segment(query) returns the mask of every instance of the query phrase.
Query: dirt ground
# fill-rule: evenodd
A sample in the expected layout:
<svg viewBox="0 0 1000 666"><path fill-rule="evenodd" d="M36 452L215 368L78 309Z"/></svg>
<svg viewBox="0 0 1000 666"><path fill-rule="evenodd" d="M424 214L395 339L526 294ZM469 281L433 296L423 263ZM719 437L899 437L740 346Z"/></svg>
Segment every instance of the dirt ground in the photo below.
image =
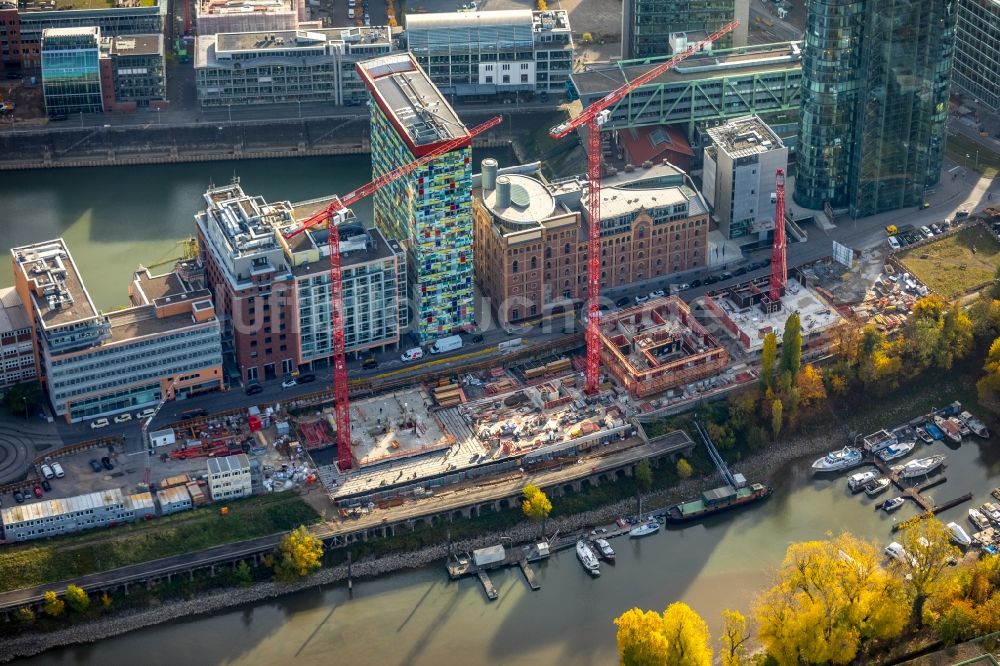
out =
<svg viewBox="0 0 1000 666"><path fill-rule="evenodd" d="M899 259L915 276L931 289L946 298L963 293L970 289L991 281L1000 262L1000 245L985 226L975 225L954 234L902 253Z"/></svg>
<svg viewBox="0 0 1000 666"><path fill-rule="evenodd" d="M13 102L15 106L13 116L16 121L24 120L44 117L44 102L40 83L32 86L27 81L8 80L0 84L2 101ZM5 113L0 122L10 122L10 116Z"/></svg>

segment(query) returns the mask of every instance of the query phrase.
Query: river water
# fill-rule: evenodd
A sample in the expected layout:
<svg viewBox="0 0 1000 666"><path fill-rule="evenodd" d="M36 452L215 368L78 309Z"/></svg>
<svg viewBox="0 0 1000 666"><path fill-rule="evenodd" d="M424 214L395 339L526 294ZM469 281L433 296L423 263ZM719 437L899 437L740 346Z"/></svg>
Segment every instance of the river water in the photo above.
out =
<svg viewBox="0 0 1000 666"><path fill-rule="evenodd" d="M779 563L788 544L846 530L887 544L892 523L916 513L907 505L892 518L874 509L875 500L848 494L844 475L818 480L808 472L812 457L790 464L770 479L776 493L764 504L640 540L616 539L617 565L603 567L600 579L589 579L570 550L534 566L542 589L531 593L517 569L494 573L501 599L489 604L475 580L448 581L442 565L356 583L353 600L340 585L200 618L158 626L86 646L56 650L22 662L27 664L270 665L284 662L316 666L336 663L393 665L606 664L615 662L613 618L632 606L661 610L676 599L688 602L717 631L722 608L745 609ZM177 241L193 234L192 215L201 207L201 195L209 182L223 183L238 173L247 191L273 199L302 200L352 188L367 179L368 165L360 158L311 158L307 159L5 173L0 179L1 227L9 247L62 235L68 242L97 306L107 308L126 302L129 277L136 264L167 260L177 248ZM988 500L989 491L1000 482L1000 451L993 442L976 439L951 452L941 443L919 446L918 453L948 452L947 483L930 492L941 501L972 490L976 505ZM955 520L968 527L965 504L941 515L943 521ZM9 262L1 262L3 284L10 283Z"/></svg>

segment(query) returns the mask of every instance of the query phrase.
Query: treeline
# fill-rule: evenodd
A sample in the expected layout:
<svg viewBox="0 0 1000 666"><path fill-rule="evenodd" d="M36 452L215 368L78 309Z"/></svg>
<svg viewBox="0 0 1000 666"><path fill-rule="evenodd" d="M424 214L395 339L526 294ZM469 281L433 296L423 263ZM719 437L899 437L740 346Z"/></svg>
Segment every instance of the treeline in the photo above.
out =
<svg viewBox="0 0 1000 666"><path fill-rule="evenodd" d="M671 604L662 614L633 608L616 618L618 655L623 666L711 666L716 646L723 666L744 666L829 664L876 663L906 639L941 640L949 644L1000 629L1000 556L961 560L962 552L950 543L950 533L943 524L928 515L905 522L899 538L906 555L888 562L879 546L846 533L828 540L796 543L789 546L773 585L756 596L748 616L733 610L724 611L722 632L714 643L704 620L684 603Z"/></svg>

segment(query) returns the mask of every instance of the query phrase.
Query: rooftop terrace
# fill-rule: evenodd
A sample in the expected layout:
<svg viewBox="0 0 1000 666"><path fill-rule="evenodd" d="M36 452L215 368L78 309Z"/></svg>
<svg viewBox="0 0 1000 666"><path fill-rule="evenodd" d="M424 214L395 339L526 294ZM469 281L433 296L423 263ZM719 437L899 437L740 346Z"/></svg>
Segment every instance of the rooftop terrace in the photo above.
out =
<svg viewBox="0 0 1000 666"><path fill-rule="evenodd" d="M98 313L84 285L67 247L62 239L54 240L10 249L14 260L15 271L19 271L31 290L32 306L38 314L43 326L47 329L97 317Z"/></svg>

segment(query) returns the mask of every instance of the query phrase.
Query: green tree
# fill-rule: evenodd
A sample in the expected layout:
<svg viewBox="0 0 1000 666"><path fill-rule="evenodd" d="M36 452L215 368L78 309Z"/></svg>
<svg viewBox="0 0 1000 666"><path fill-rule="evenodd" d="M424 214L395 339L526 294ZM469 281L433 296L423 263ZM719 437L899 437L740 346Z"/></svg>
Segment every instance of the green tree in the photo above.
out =
<svg viewBox="0 0 1000 666"><path fill-rule="evenodd" d="M248 587L253 581L251 568L250 567L245 560L241 560L234 570L234 578L238 585L242 587Z"/></svg>
<svg viewBox="0 0 1000 666"><path fill-rule="evenodd" d="M36 620L36 614L30 607L22 607L18 609L17 616L17 621L24 626L31 626Z"/></svg>
<svg viewBox="0 0 1000 666"><path fill-rule="evenodd" d="M44 612L51 617L54 618L61 616L65 610L65 602L59 598L54 591L46 591L44 595Z"/></svg>
<svg viewBox="0 0 1000 666"><path fill-rule="evenodd" d="M780 370L787 373L792 377L796 376L801 366L802 346L801 324L798 312L793 312L787 318L783 333L781 349Z"/></svg>
<svg viewBox="0 0 1000 666"><path fill-rule="evenodd" d="M761 369L760 382L765 389L771 387L774 377L775 362L777 357L777 340L775 332L771 331L764 337L761 358Z"/></svg>
<svg viewBox="0 0 1000 666"><path fill-rule="evenodd" d="M693 469L690 463L685 458L679 458L676 465L676 470L679 478L683 479L687 479L691 477L693 473Z"/></svg>
<svg viewBox="0 0 1000 666"><path fill-rule="evenodd" d="M749 666L750 660L748 644L753 635L746 617L738 611L726 609L722 612L723 620L723 628L720 640L720 647L722 666Z"/></svg>
<svg viewBox="0 0 1000 666"><path fill-rule="evenodd" d="M76 612L84 612L89 608L90 600L88 595L84 589L71 583L67 588L65 596L66 603Z"/></svg>
<svg viewBox="0 0 1000 666"><path fill-rule="evenodd" d="M552 509L552 504L548 497L541 489L534 485L528 484L522 490L522 510L524 515L533 521L540 522L541 526L541 533L544 537L544 530L545 522L549 515Z"/></svg>
<svg viewBox="0 0 1000 666"><path fill-rule="evenodd" d="M293 581L308 576L322 565L323 543L304 526L300 526L283 537L279 543L274 561L275 578L280 581Z"/></svg>
<svg viewBox="0 0 1000 666"><path fill-rule="evenodd" d="M24 415L31 412L31 410L41 404L41 393L37 383L31 382L25 382L14 385L7 390L3 397L4 404L11 413Z"/></svg>
<svg viewBox="0 0 1000 666"><path fill-rule="evenodd" d="M771 427L773 436L776 440L781 433L783 414L783 404L781 399L775 398L771 407Z"/></svg>
<svg viewBox="0 0 1000 666"><path fill-rule="evenodd" d="M633 476L636 487L637 511L638 516L642 516L642 494L648 492L652 488L653 478L653 471L648 459L643 459L634 467Z"/></svg>

